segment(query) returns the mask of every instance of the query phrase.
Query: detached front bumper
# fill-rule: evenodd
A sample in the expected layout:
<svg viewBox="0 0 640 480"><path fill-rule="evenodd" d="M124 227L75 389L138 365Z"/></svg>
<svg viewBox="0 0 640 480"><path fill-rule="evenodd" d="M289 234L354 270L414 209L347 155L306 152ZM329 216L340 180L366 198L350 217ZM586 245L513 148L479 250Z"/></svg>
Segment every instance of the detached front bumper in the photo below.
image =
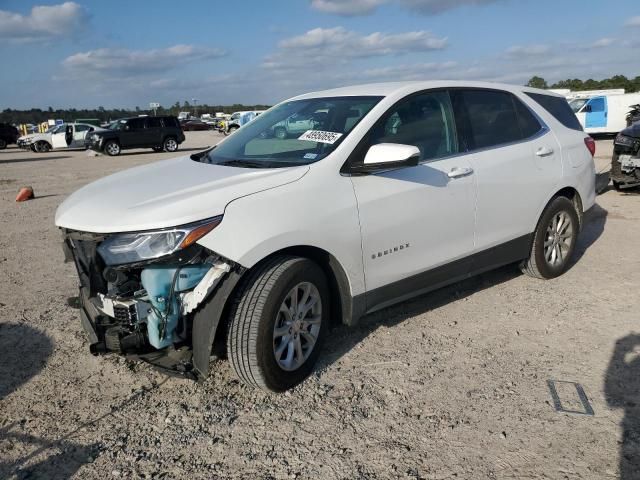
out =
<svg viewBox="0 0 640 480"><path fill-rule="evenodd" d="M81 324L90 341L90 350L93 355L116 353L147 362L169 373L179 374L194 379L201 379L207 376L212 346L225 305L242 273L242 268L196 245L188 252L182 252L180 258L172 256L141 264L113 268L105 266L97 251L97 247L106 236L65 230L63 247L66 260L74 262L80 278L79 303ZM174 286L168 289L162 279L167 277L168 270ZM192 284L185 283L193 272L199 272L199 276L191 278ZM152 282L140 283L141 278L152 278ZM168 306L167 310L160 311L164 301ZM174 296L166 296L168 291Z"/></svg>
<svg viewBox="0 0 640 480"><path fill-rule="evenodd" d="M631 153L614 152L612 159L610 176L612 181L616 183L618 188L632 188L640 185L640 156L639 152L635 154Z"/></svg>
<svg viewBox="0 0 640 480"><path fill-rule="evenodd" d="M30 148L32 144L31 140L18 139L16 142L16 143L19 148L27 150L30 149Z"/></svg>

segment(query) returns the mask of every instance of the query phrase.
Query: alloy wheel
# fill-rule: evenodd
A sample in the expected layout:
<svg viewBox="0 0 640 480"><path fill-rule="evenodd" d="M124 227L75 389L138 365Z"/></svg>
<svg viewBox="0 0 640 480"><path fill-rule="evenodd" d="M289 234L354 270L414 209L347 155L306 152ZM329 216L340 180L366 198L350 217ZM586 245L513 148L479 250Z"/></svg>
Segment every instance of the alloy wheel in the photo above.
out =
<svg viewBox="0 0 640 480"><path fill-rule="evenodd" d="M546 261L550 266L555 267L561 266L565 261L574 241L573 228L573 224L571 218L568 213L563 210L554 215L547 229L544 244L544 256Z"/></svg>
<svg viewBox="0 0 640 480"><path fill-rule="evenodd" d="M316 286L309 282L302 282L293 287L286 296L281 305L276 318L273 335L273 351L278 364L284 371L293 371L301 367L313 351L320 332L322 317L322 303L319 291Z"/></svg>

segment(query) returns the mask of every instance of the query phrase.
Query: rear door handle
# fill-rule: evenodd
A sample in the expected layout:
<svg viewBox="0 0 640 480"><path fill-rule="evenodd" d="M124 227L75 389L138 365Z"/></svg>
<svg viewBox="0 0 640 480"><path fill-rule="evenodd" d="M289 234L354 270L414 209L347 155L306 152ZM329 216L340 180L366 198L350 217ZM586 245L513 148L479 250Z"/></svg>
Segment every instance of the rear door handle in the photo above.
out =
<svg viewBox="0 0 640 480"><path fill-rule="evenodd" d="M555 152L554 151L552 148L548 147L540 147L536 152L535 154L540 157L543 157L551 155Z"/></svg>
<svg viewBox="0 0 640 480"><path fill-rule="evenodd" d="M447 175L450 178L457 178L469 175L473 173L473 169L470 167L453 167Z"/></svg>

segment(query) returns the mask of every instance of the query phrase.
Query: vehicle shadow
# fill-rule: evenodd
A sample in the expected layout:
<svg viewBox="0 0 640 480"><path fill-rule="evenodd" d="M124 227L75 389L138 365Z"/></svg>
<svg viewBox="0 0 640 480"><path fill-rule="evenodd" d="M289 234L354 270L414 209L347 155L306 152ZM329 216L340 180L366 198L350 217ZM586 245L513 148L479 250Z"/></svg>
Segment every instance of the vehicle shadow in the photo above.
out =
<svg viewBox="0 0 640 480"><path fill-rule="evenodd" d="M622 338L617 341L605 375L604 390L607 403L610 408L625 410L622 422L622 440L620 444L619 465L620 480L635 480L640 479L640 335L632 333Z"/></svg>
<svg viewBox="0 0 640 480"><path fill-rule="evenodd" d="M332 332L332 343L325 347L323 355L319 359L317 369L323 369L334 363L381 326L390 327L398 325L407 319L439 308L453 302L511 280L522 274L516 264L511 264L479 275L384 309L363 317L355 328L350 328L342 325L336 326ZM585 214L583 230L579 236L575 256L569 268L573 267L585 253L598 239L603 233L608 212L597 204Z"/></svg>
<svg viewBox="0 0 640 480"><path fill-rule="evenodd" d="M600 237L604 231L605 226L607 219L608 211L596 203L592 208L585 213L583 220L583 228L578 238L574 255L568 269L569 270L577 264L587 251Z"/></svg>
<svg viewBox="0 0 640 480"><path fill-rule="evenodd" d="M19 445L23 447L36 446L36 450L14 461L0 459L0 478L10 478L13 474L18 478L41 479L66 479L72 476L96 449L96 445L86 446L67 441L50 441L23 432L26 419L0 425L0 444L7 448ZM47 335L24 324L0 323L0 400L18 390L39 373L46 364L53 351L53 343ZM34 457L51 449L57 451L36 464L22 470L21 466Z"/></svg>
<svg viewBox="0 0 640 480"><path fill-rule="evenodd" d="M381 326L392 327L397 325L408 319L427 312L435 310L450 303L461 300L471 295L509 281L522 274L514 263L442 288L370 314L360 319L358 325L354 328L342 325L336 326L331 333L332 341L324 347L324 351L318 362L317 369L324 369L338 360Z"/></svg>
<svg viewBox="0 0 640 480"><path fill-rule="evenodd" d="M0 164L20 163L27 162L35 162L53 160L58 160L70 158L72 157L66 155L60 156L48 156L45 154L40 154L37 156L24 158L0 159Z"/></svg>

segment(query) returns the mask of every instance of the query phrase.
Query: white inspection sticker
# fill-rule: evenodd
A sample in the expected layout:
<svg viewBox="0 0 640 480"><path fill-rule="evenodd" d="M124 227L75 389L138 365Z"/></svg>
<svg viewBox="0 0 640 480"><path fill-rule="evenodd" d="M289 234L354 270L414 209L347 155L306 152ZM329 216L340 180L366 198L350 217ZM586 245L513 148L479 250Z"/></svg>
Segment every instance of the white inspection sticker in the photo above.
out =
<svg viewBox="0 0 640 480"><path fill-rule="evenodd" d="M328 144L333 144L344 134L340 133L323 131L308 130L297 139L316 142Z"/></svg>

